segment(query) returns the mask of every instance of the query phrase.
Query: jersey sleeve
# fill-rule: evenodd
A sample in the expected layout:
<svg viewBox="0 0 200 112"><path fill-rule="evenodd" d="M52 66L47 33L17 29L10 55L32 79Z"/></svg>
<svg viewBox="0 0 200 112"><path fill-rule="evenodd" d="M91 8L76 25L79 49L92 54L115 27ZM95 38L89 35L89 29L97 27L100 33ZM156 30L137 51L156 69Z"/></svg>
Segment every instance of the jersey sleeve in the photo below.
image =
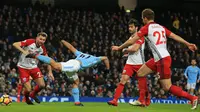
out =
<svg viewBox="0 0 200 112"><path fill-rule="evenodd" d="M21 41L21 46L27 46L35 42L35 40L33 39L27 39L23 41Z"/></svg>
<svg viewBox="0 0 200 112"><path fill-rule="evenodd" d="M146 25L142 27L137 33L137 35L141 38L145 36L147 36L148 32L148 26Z"/></svg>
<svg viewBox="0 0 200 112"><path fill-rule="evenodd" d="M167 37L169 37L172 32L166 28L164 27L166 34Z"/></svg>
<svg viewBox="0 0 200 112"><path fill-rule="evenodd" d="M142 45L144 42L144 37L140 38L137 42L136 40L136 44L138 44Z"/></svg>
<svg viewBox="0 0 200 112"><path fill-rule="evenodd" d="M76 56L78 56L83 53L77 50L76 51L74 54Z"/></svg>
<svg viewBox="0 0 200 112"><path fill-rule="evenodd" d="M43 49L43 53L41 54L46 55L47 55L47 51L45 46L43 44L42 49Z"/></svg>

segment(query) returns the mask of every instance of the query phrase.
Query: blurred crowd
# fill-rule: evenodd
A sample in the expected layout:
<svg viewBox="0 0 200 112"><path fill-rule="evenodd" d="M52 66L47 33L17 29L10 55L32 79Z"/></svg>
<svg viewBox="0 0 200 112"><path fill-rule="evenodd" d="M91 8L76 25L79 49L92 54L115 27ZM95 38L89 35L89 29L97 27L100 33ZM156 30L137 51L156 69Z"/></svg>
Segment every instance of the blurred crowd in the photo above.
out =
<svg viewBox="0 0 200 112"><path fill-rule="evenodd" d="M61 45L59 41L60 39L64 39L70 42L79 50L83 52L98 56L105 55L110 59L111 68L110 72L105 72L105 66L102 64L88 69L83 72L79 73L80 77L80 84L81 96L100 97L112 97L116 87L120 80L122 70L126 59L122 58L122 52L112 52L110 48L113 45L119 45L127 39L128 39L130 35L128 31L128 20L131 18L140 18L136 12L127 13L123 10L116 12L109 12L99 13L92 10L68 10L50 7L50 6L38 4L34 6L27 6L26 8L22 8L11 6L5 6L0 8L0 84L0 93L8 93L11 95L16 95L18 80L18 75L16 64L18 60L19 52L13 48L12 43L16 41L21 41L30 38L35 38L38 32L43 31L47 33L48 37L45 45L48 51L48 55L57 61L66 61L75 57L72 53ZM157 17L156 21L160 23L181 36L190 42L196 43L198 46L200 39L200 25L199 16L194 13L166 11L160 12L155 11ZM198 52L190 52L184 45L169 39L168 42L168 48L173 60L172 67L172 82L186 90L186 85L187 81L183 74L184 70L190 63L190 58L196 58L199 66L200 66L200 57ZM39 93L40 95L47 96L68 96L72 93L70 91L72 87L71 82L64 74L54 71L55 81L49 80L46 76L46 65L40 63L40 68L44 76L46 84L46 88ZM166 98L172 96L160 88L157 77L152 74L147 76L148 80L148 86L153 98ZM138 86L137 81L134 76L126 85L123 93L120 97L134 97L138 96ZM145 57L147 61L152 56L148 46L145 51ZM195 95L200 94L199 84L197 86ZM34 87L34 82L31 83Z"/></svg>

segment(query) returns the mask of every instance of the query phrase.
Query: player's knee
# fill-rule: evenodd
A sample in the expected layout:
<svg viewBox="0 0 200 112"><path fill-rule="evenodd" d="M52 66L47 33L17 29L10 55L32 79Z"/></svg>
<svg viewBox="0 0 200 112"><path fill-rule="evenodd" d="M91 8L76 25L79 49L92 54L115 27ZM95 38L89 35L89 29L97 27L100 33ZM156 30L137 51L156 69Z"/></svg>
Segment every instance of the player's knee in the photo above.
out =
<svg viewBox="0 0 200 112"><path fill-rule="evenodd" d="M51 65L55 70L61 71L61 64L59 63L55 63Z"/></svg>
<svg viewBox="0 0 200 112"><path fill-rule="evenodd" d="M162 87L164 91L169 91L169 90L171 86L169 85L165 85Z"/></svg>
<svg viewBox="0 0 200 112"><path fill-rule="evenodd" d="M122 77L120 81L121 84L127 84L125 83L129 80L129 76L127 75L122 75Z"/></svg>
<svg viewBox="0 0 200 112"><path fill-rule="evenodd" d="M143 77L145 74L141 71L137 71L137 76L139 77Z"/></svg>
<svg viewBox="0 0 200 112"><path fill-rule="evenodd" d="M26 92L29 93L31 92L31 88L25 88Z"/></svg>

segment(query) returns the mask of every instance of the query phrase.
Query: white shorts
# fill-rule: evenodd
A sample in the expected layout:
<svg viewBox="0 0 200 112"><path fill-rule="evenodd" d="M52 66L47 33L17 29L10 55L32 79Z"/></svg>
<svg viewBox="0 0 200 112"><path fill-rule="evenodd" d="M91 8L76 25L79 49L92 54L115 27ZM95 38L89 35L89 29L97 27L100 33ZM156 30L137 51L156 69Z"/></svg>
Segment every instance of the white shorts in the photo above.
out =
<svg viewBox="0 0 200 112"><path fill-rule="evenodd" d="M195 89L196 85L196 83L187 83L187 89Z"/></svg>
<svg viewBox="0 0 200 112"><path fill-rule="evenodd" d="M72 59L66 62L60 62L60 63L62 67L62 72L69 72L74 73L78 72L81 66L79 61L74 59Z"/></svg>

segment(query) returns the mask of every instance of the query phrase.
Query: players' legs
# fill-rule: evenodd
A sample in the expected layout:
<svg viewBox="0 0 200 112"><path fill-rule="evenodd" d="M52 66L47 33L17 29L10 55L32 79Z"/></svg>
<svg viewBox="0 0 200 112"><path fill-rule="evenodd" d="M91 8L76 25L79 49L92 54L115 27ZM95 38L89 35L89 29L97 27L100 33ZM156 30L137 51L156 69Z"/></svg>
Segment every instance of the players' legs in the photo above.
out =
<svg viewBox="0 0 200 112"><path fill-rule="evenodd" d="M25 99L27 104L32 105L33 105L33 104L29 98L29 97L31 90L31 85L29 81L27 83L26 81L23 85L25 90L24 89L24 93Z"/></svg>
<svg viewBox="0 0 200 112"><path fill-rule="evenodd" d="M162 87L165 91L169 91L171 93L176 96L185 98L191 101L194 99L194 96L193 96L188 93L184 91L179 87L174 85L172 85L171 80L171 78L167 79L161 79L160 82Z"/></svg>
<svg viewBox="0 0 200 112"><path fill-rule="evenodd" d="M73 80L74 80L73 85L72 91L72 95L74 99L74 102L76 106L83 106L82 102L81 104L80 101L79 88L78 89L79 83L79 79L77 74L75 73L76 74L72 76Z"/></svg>
<svg viewBox="0 0 200 112"><path fill-rule="evenodd" d="M145 64L144 63L140 69L139 69L137 73L138 75L138 77L144 77L149 74L154 72L151 70L153 69L151 69Z"/></svg>
<svg viewBox="0 0 200 112"><path fill-rule="evenodd" d="M30 94L30 97L34 99L37 103L40 103L39 99L36 97L37 93L40 92L44 87L45 89L45 84L42 73L39 68L35 68L31 70L31 76L36 83L36 85L33 90Z"/></svg>
<svg viewBox="0 0 200 112"><path fill-rule="evenodd" d="M171 68L170 70L171 63L171 59L172 58L168 57L166 58L160 59L162 60L158 62L157 65L157 72L159 73L160 77L160 82L162 87L165 91L169 91L172 94L176 96L185 98L191 101L192 103L192 108L190 109L196 109L198 104L198 97L190 95L190 94L182 90L183 89L177 86L173 85L172 86L171 79Z"/></svg>
<svg viewBox="0 0 200 112"><path fill-rule="evenodd" d="M142 103L141 107L142 106L144 106L144 104L147 106L151 105L150 104L150 94L148 90L147 83L147 78L145 77L140 77L136 78L138 79L139 95L138 102L139 100L141 104Z"/></svg>
<svg viewBox="0 0 200 112"><path fill-rule="evenodd" d="M23 84L24 90L24 94L26 101L27 104L32 104L30 105L34 104L30 101L29 96L29 95L31 91L31 83L29 81L30 74L29 70L22 68L18 67L19 72L20 76L19 74L21 82L22 86Z"/></svg>
<svg viewBox="0 0 200 112"><path fill-rule="evenodd" d="M117 102L120 97L122 92L123 92L124 86L126 83L130 78L134 72L133 67L133 65L130 65L126 64L122 73L122 76L120 82L117 87L115 91L114 97L113 100L106 102L110 105L116 106L119 104Z"/></svg>
<svg viewBox="0 0 200 112"><path fill-rule="evenodd" d="M23 87L21 81L20 79L17 85L17 102L20 102L21 92Z"/></svg>
<svg viewBox="0 0 200 112"><path fill-rule="evenodd" d="M57 62L51 58L47 56L41 55L37 55L36 58L37 59L47 64L51 65L51 67L57 70L61 71L62 68L60 63Z"/></svg>
<svg viewBox="0 0 200 112"><path fill-rule="evenodd" d="M191 95L194 95L194 91L196 86L196 83L187 83L187 87L188 91Z"/></svg>
<svg viewBox="0 0 200 112"><path fill-rule="evenodd" d="M101 62L102 61L105 63L106 67L107 71L108 70L110 69L110 65L108 57L104 56L99 57L101 58Z"/></svg>

